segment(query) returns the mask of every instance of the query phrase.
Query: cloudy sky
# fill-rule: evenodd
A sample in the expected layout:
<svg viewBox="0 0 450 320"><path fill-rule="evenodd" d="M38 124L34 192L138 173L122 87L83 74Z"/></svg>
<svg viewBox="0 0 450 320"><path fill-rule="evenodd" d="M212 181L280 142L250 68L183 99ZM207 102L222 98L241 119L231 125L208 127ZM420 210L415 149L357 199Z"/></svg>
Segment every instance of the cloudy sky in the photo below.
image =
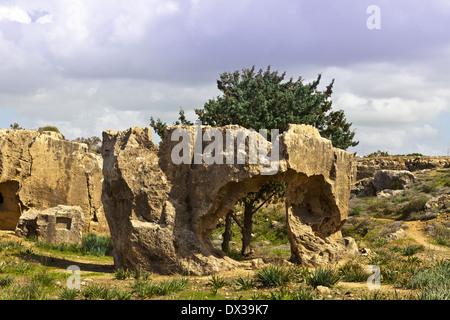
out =
<svg viewBox="0 0 450 320"><path fill-rule="evenodd" d="M429 155L448 155L450 145L450 0L398 0L394 1L360 0L137 0L128 1L109 0L0 0L0 128L7 128L14 122L31 129L53 124L68 138L99 136L104 129L123 130L132 126L148 126L150 116L173 123L181 106L191 120L195 120L194 108L201 108L206 101L220 94L215 84L221 73L251 67L284 71L295 79L300 76L309 81L322 74L324 87L334 78L333 109L343 109L356 132L360 145L348 151L365 154L381 149L392 154L418 152Z"/></svg>

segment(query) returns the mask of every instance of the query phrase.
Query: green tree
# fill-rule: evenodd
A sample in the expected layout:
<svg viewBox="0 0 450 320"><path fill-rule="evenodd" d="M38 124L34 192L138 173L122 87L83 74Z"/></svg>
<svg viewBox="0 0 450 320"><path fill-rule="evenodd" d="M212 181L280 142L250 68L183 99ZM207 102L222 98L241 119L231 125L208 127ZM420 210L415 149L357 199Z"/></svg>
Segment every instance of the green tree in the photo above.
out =
<svg viewBox="0 0 450 320"><path fill-rule="evenodd" d="M10 129L17 130L24 130L24 128L22 128L19 124L15 122L14 124L10 124Z"/></svg>
<svg viewBox="0 0 450 320"><path fill-rule="evenodd" d="M295 82L292 77L289 81L284 81L286 73L279 75L277 71L272 72L269 65L266 71L260 70L256 72L254 67L240 71L222 73L217 83L219 89L224 94L204 104L204 109L196 109L195 112L203 125L220 126L235 124L256 130L263 129L279 129L280 133L284 132L290 124L307 124L316 127L322 136L330 140L334 146L345 150L351 146L355 146L359 143L353 140L355 132L350 129L352 123L347 122L343 110L333 111L331 97L334 80L322 92L318 89L321 79L320 73L316 80L310 83L305 84L300 76Z"/></svg>
<svg viewBox="0 0 450 320"><path fill-rule="evenodd" d="M74 141L79 143L83 143L87 144L89 151L96 153L100 153L100 149L101 147L102 141L99 137L95 136L93 136L88 138L80 137L76 138Z"/></svg>
<svg viewBox="0 0 450 320"><path fill-rule="evenodd" d="M152 127L156 134L161 137L162 140L164 133L164 132L168 125L159 118L155 119L152 116L150 119L150 126ZM194 124L193 123L187 120L184 110L180 107L178 120L173 123L173 125L181 125L179 124L192 126Z"/></svg>

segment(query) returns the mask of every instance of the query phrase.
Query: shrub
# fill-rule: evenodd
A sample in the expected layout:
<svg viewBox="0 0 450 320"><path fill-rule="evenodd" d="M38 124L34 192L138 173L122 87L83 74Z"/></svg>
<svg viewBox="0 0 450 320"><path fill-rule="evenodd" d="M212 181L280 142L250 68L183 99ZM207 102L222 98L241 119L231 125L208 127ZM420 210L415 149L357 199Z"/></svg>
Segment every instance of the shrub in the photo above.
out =
<svg viewBox="0 0 450 320"><path fill-rule="evenodd" d="M287 270L283 268L278 266L271 265L263 268L259 270L255 276L257 281L263 285L261 286L268 287L273 287L280 286L284 285L290 281L291 281L292 277L291 273Z"/></svg>
<svg viewBox="0 0 450 320"><path fill-rule="evenodd" d="M414 213L418 213L424 211L424 209L425 205L429 198L425 197L418 197L414 198L405 205L398 212L402 215L400 219L404 220L408 218L410 214Z"/></svg>
<svg viewBox="0 0 450 320"><path fill-rule="evenodd" d="M308 278L307 283L314 287L321 286L331 287L338 282L340 278L334 271L329 269L319 268L314 271Z"/></svg>
<svg viewBox="0 0 450 320"><path fill-rule="evenodd" d="M7 276L1 277L0 280L0 287L5 287L10 286L13 282L14 281L12 276L8 275Z"/></svg>
<svg viewBox="0 0 450 320"><path fill-rule="evenodd" d="M119 269L114 272L114 276L116 280L124 280L130 277L131 276L131 272L127 269Z"/></svg>
<svg viewBox="0 0 450 320"><path fill-rule="evenodd" d="M216 275L212 275L208 283L214 289L219 289L223 287L227 284L227 281L221 277Z"/></svg>
<svg viewBox="0 0 450 320"><path fill-rule="evenodd" d="M366 281L368 277L368 276L362 266L356 263L347 263L339 269L338 273L341 279L345 281L352 282L359 282Z"/></svg>
<svg viewBox="0 0 450 320"><path fill-rule="evenodd" d="M450 287L448 279L450 279L450 261L446 261L444 262L440 262L433 266L432 268L419 270L411 277L410 286L413 289L422 289L421 293L420 293L418 298L424 300L450 300Z"/></svg>
<svg viewBox="0 0 450 320"><path fill-rule="evenodd" d="M106 255L110 255L112 251L112 242L110 236L105 236L93 233L90 233L82 237L82 252L86 254L91 254L99 256Z"/></svg>
<svg viewBox="0 0 450 320"><path fill-rule="evenodd" d="M62 134L57 127L48 125L43 127L38 128L39 133L40 132L49 131L59 133L61 134L63 138L64 139L65 139L64 134L63 136Z"/></svg>
<svg viewBox="0 0 450 320"><path fill-rule="evenodd" d="M44 272L37 273L32 276L32 283L35 283L41 285L45 287L49 286L53 284L55 280L55 274L49 273L46 271L42 271Z"/></svg>
<svg viewBox="0 0 450 320"><path fill-rule="evenodd" d="M401 251L402 255L407 256L411 256L415 254L420 251L424 250L424 247L421 245L416 245L408 244L404 246Z"/></svg>
<svg viewBox="0 0 450 320"><path fill-rule="evenodd" d="M166 295L180 291L186 289L188 282L188 278L176 278L173 279L162 281L156 284L150 283L146 281L136 280L132 287L135 293L136 293L141 297L149 297L157 295L161 296L162 295Z"/></svg>
<svg viewBox="0 0 450 320"><path fill-rule="evenodd" d="M238 290L247 290L252 288L254 284L253 279L252 279L249 277L246 278L248 279L245 279L241 276L234 281L234 282Z"/></svg>
<svg viewBox="0 0 450 320"><path fill-rule="evenodd" d="M317 298L317 294L315 290L311 290L311 289L305 286L300 286L297 290L292 293L292 299L295 300L314 300Z"/></svg>
<svg viewBox="0 0 450 320"><path fill-rule="evenodd" d="M364 210L365 209L361 206L359 205L357 206L350 211L352 212L350 212L349 216L359 216Z"/></svg>
<svg viewBox="0 0 450 320"><path fill-rule="evenodd" d="M60 300L74 300L78 297L79 291L76 289L70 289L67 287L63 287L59 293L58 297L59 297Z"/></svg>

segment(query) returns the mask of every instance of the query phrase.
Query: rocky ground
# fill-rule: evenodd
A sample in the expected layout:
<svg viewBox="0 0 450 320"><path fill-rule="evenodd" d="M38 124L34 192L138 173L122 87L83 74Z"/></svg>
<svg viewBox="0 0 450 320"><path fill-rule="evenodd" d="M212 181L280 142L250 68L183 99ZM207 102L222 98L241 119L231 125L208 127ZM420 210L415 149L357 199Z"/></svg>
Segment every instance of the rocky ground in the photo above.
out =
<svg viewBox="0 0 450 320"><path fill-rule="evenodd" d="M211 276L199 276L181 275L165 276L143 272L131 272L124 270L114 270L112 256L98 256L42 247L35 242L17 238L13 232L0 231L0 299L194 299L198 300L227 299L320 299L330 300L401 299L450 299L450 202L446 197L450 192L450 169L416 171L416 181L406 189L370 197L353 197L350 202L349 217L342 231L345 236L352 236L356 240L361 254L354 259L326 267L337 279L332 283L313 282L317 270L295 266L286 261L289 257L289 243L283 230L284 210L282 205L268 207L255 215L253 255L247 258L239 257L239 232L235 228L231 254L238 259L252 259L261 263ZM370 290L367 281L370 275L365 272L368 265L377 266L380 271L380 288ZM68 283L75 278L66 269L72 265L80 266L80 290L68 290ZM261 280L262 271L274 277L280 276L279 271L286 275L286 280L274 286L268 285ZM220 247L221 231L220 226L213 235L212 242ZM433 283L432 275L439 279L440 285Z"/></svg>

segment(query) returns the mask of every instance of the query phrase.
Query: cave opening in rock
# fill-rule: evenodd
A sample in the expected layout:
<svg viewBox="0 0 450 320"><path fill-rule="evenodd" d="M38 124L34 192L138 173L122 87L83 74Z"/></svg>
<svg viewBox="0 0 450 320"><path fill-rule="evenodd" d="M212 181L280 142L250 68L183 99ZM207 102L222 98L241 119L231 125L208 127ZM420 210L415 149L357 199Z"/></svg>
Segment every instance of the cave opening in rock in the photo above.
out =
<svg viewBox="0 0 450 320"><path fill-rule="evenodd" d="M221 192L224 196L214 207L213 211L202 220L201 226L207 229L214 226L213 230L205 231L215 252L220 252L236 260L260 258L264 260L289 259L291 254L290 244L286 228L286 213L285 200L286 184L289 174L284 173L271 176L258 176L239 183L231 182L223 188Z"/></svg>
<svg viewBox="0 0 450 320"><path fill-rule="evenodd" d="M289 241L286 229L286 213L285 204L283 198L269 203L265 203L260 207L261 203L252 209L259 209L250 215L245 213L245 203L239 200L234 207L234 210L230 210L225 217L221 218L211 236L211 241L215 249L220 250L233 259L238 260L260 258L266 261L270 261L280 259L289 259L291 254ZM251 230L246 240L245 231L251 225Z"/></svg>
<svg viewBox="0 0 450 320"><path fill-rule="evenodd" d="M13 180L0 183L0 230L14 230L19 220L21 213L19 199L17 193L19 189L19 182Z"/></svg>
<svg viewBox="0 0 450 320"><path fill-rule="evenodd" d="M207 225L212 226L212 221L215 221L215 229L210 231L210 241L215 252L220 252L236 260L261 258L265 261L274 261L284 260L295 261L303 259L298 247L309 247L308 241L315 237L326 238L340 228L334 216L337 209L329 195L329 186L321 176L309 176L302 174L290 172L281 174L269 177L260 176L238 183L231 183L223 189L223 199L215 205L216 211L202 220ZM269 192L263 191L269 184L278 184L283 186L273 199L265 201L266 197L259 197L259 201L250 204L254 211L249 220L246 217L246 205L253 200L252 195L264 193L269 196L273 194L273 185L268 188ZM246 245L244 237L246 220L251 227L250 241ZM303 242L303 234L310 238L307 242Z"/></svg>

